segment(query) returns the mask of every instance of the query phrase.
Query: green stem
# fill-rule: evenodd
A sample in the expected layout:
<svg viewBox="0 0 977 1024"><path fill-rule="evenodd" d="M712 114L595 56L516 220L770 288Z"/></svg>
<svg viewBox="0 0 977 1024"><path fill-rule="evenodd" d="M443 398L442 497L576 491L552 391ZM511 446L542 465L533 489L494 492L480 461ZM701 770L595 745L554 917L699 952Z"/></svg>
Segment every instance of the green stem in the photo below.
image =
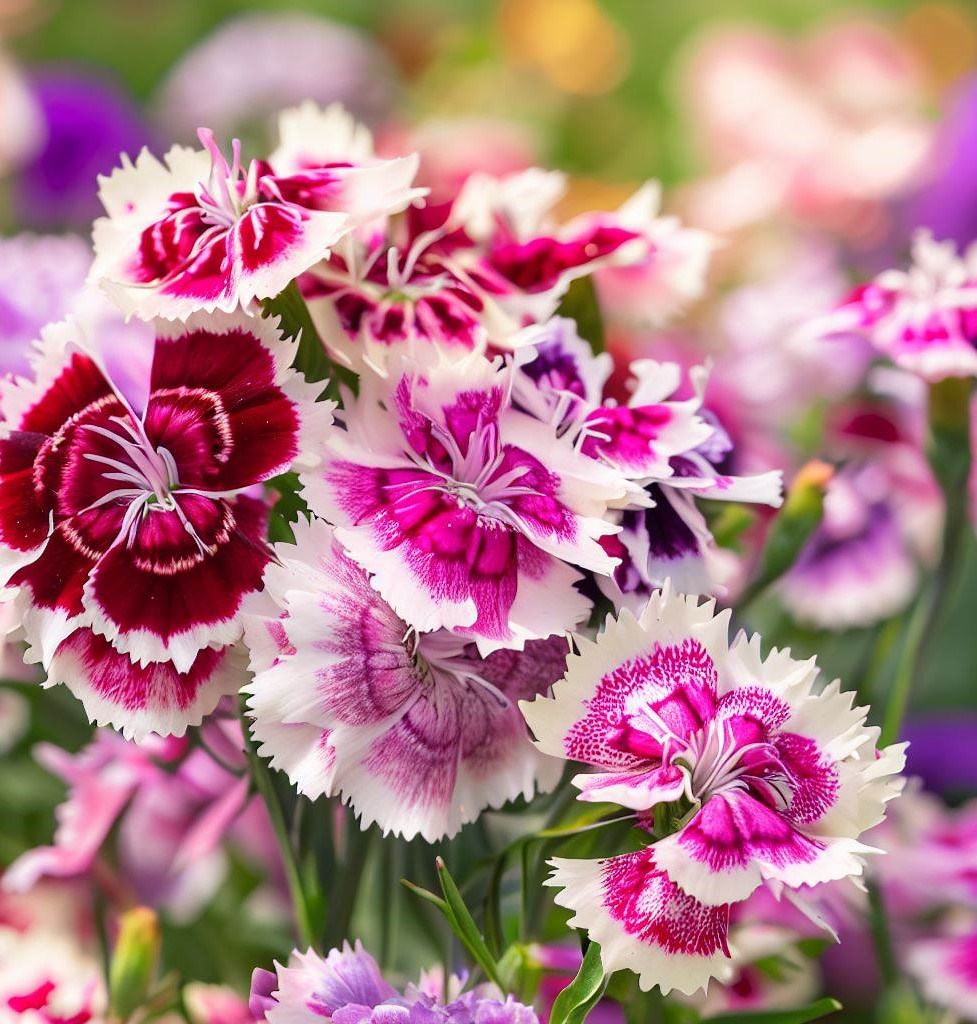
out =
<svg viewBox="0 0 977 1024"><path fill-rule="evenodd" d="M245 698L241 697L240 715L245 741L245 748L250 774L254 787L264 802L277 840L289 889L298 937L303 947L311 947L316 939L309 903L306 899L300 869L291 840L283 807L267 764L259 756L250 731L250 723L247 716Z"/></svg>
<svg viewBox="0 0 977 1024"><path fill-rule="evenodd" d="M868 886L868 893L870 916L870 925L880 972L887 989L900 978L894 952L883 895L878 885L873 883Z"/></svg>
<svg viewBox="0 0 977 1024"><path fill-rule="evenodd" d="M344 824L344 857L329 905L324 937L325 948L337 947L344 939L349 939L350 926L362 877L367 861L373 834L372 830L363 831L351 811L348 810Z"/></svg>
<svg viewBox="0 0 977 1024"><path fill-rule="evenodd" d="M956 580L962 569L964 560L961 556L962 541L967 527L966 504L966 481L969 468L969 448L960 436L946 435L936 429L931 462L945 495L945 518L943 550L938 566L918 598L906 629L906 636L896 674L885 710L880 740L883 745L898 740L908 704L913 681L919 673L927 646L936 631L948 599L954 594Z"/></svg>
<svg viewBox="0 0 977 1024"><path fill-rule="evenodd" d="M898 740L908 703L913 681L917 673L924 643L938 607L939 601L937 577L919 595L906 629L906 635L895 678L886 703L881 731L880 745L884 746Z"/></svg>

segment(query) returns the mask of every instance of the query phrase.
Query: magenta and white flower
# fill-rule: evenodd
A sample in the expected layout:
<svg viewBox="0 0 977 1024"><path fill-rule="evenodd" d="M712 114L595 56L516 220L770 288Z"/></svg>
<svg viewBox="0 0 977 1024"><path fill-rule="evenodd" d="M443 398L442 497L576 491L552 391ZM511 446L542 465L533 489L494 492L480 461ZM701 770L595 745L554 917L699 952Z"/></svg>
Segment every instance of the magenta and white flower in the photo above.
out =
<svg viewBox="0 0 977 1024"><path fill-rule="evenodd" d="M325 442L322 466L300 475L311 510L337 526L336 537L353 558L372 576L372 584L405 622L420 632L449 628L475 641L483 654L564 632L588 617L590 602L573 587L580 575L572 565L605 575L615 566L598 541L616 529L605 519L609 505L624 498L627 485L619 473L580 453L551 427L514 408L512 400L512 367L472 354L463 360L419 370L403 360L389 377L364 376L358 398L349 398L340 415L347 429L331 432Z"/></svg>
<svg viewBox="0 0 977 1024"><path fill-rule="evenodd" d="M107 996L102 967L95 952L84 949L64 934L53 933L24 936L6 928L0 930L0 1004L3 1008L3 1020L9 1024L22 1021L26 1024L67 1024L104 1020L107 1008Z"/></svg>
<svg viewBox="0 0 977 1024"><path fill-rule="evenodd" d="M482 658L468 638L443 631L416 633L382 598L365 572L343 550L332 527L317 520L295 525L295 545L277 545L277 560L266 568L264 592L246 621L245 640L250 648L254 680L247 687L253 734L261 752L308 797L338 794L351 803L365 828L376 820L383 831L434 841L451 835L488 808L553 787L559 777L561 763L535 750L516 702L544 692L563 672L569 644L562 636L528 642L523 651L500 650Z"/></svg>
<svg viewBox="0 0 977 1024"><path fill-rule="evenodd" d="M154 732L182 734L242 682L242 670L230 653L241 632L240 609L246 595L259 589L270 551L265 542L266 507L250 490L291 466L315 465L314 449L331 420L331 403L314 403L317 391L290 368L296 345L283 339L274 323L235 314L191 318L185 325L158 324L146 405L138 411L115 386L91 352L91 326L73 319L46 329L33 380L20 379L1 393L0 408L8 430L0 445L0 558L5 586L17 590L30 660L39 660L48 671L47 686L63 681L83 701L90 717L137 737Z"/></svg>
<svg viewBox="0 0 977 1024"><path fill-rule="evenodd" d="M679 400L673 397L681 382L680 366L646 359L633 362L632 392L625 406L601 395L609 370L596 357L587 357L586 346L559 319L527 333L536 355L520 359L516 396L520 405L548 423L585 454L620 473L628 482L628 498L612 516L620 530L601 539L601 545L618 562L612 575L596 578L599 589L618 607L640 611L653 590L669 579L685 593L719 593L736 567L736 556L718 548L696 499L736 501L780 506L783 487L779 470L746 477L729 473L726 468L734 445L724 429L701 403L707 375L701 367L691 371L692 396Z"/></svg>
<svg viewBox="0 0 977 1024"><path fill-rule="evenodd" d="M928 232L920 231L914 239L911 266L906 270L889 270L851 292L833 312L812 321L805 333L824 336L856 332L868 338L875 347L905 369L915 372L928 381L937 381L950 377L967 377L977 374L977 250L971 249L960 255L952 241L936 242Z"/></svg>
<svg viewBox="0 0 977 1024"><path fill-rule="evenodd" d="M373 157L369 133L356 127L338 107L321 112L310 104L282 114L280 146L268 161L254 160L243 166L237 140L230 164L207 129L199 132L204 149L172 148L161 163L145 149L134 164L124 158L122 166L101 181L100 195L108 215L94 224L96 258L90 277L102 285L128 315L181 319L198 310L229 312L279 294L290 282L325 257L341 238L373 219L401 210L424 193L410 186L417 169L417 158L383 160Z"/></svg>
<svg viewBox="0 0 977 1024"><path fill-rule="evenodd" d="M608 971L627 966L639 973L643 987L662 983L690 993L716 974L725 956L727 909L766 883L777 892L862 874L864 855L873 851L857 838L884 817L884 804L901 790L902 746L876 750L878 730L865 726L866 708L856 708L835 682L816 692L816 663L797 661L776 649L762 659L759 637L727 639L729 612L715 614L714 604L675 594L668 587L653 596L639 620L626 611L593 641L578 640L578 654L569 657L566 677L554 687L553 695L521 705L541 751L592 766L594 771L574 778L583 800L616 802L646 817L659 805L680 819L678 829L642 851L591 862L553 860L557 902L577 912L573 924L587 928L601 945Z"/></svg>
<svg viewBox="0 0 977 1024"><path fill-rule="evenodd" d="M320 332L334 356L352 366L369 365L382 371L391 347L408 347L416 357L427 358L430 351L454 357L489 346L504 351L525 340L517 330L549 319L572 281L605 268L630 267L659 312L676 304L679 293L690 295L699 290L709 244L689 241L701 233L682 230L672 218L657 217L657 190L649 185L615 213L589 213L561 226L554 222L551 209L565 189L564 176L535 168L501 178L472 173L454 199L415 211L387 237L371 236L347 240L302 282Z"/></svg>

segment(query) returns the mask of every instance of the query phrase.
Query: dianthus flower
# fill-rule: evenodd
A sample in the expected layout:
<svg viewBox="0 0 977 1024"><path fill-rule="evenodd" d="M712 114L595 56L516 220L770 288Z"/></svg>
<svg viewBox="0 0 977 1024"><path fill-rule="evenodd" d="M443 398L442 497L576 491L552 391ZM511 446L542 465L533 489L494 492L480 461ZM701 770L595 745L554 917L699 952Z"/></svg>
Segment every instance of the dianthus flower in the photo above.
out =
<svg viewBox="0 0 977 1024"><path fill-rule="evenodd" d="M128 161L101 182L100 194L107 216L94 223L95 258L91 278L102 285L128 315L182 319L197 310L230 311L279 294L290 282L320 260L345 235L372 220L400 210L424 193L410 186L418 165L415 157L383 160L373 157L369 134L335 107L324 112L305 106L281 114L281 144L267 160L253 160L245 167L237 140L229 164L209 130L200 129L203 150L173 147L162 164L145 149L134 164Z"/></svg>
<svg viewBox="0 0 977 1024"><path fill-rule="evenodd" d="M694 291L688 277L703 277L706 256L695 257L699 272L686 269L684 232L671 219L657 217L657 188L648 185L616 212L587 214L561 225L553 221L552 209L566 187L563 175L534 168L501 178L472 173L455 198L414 212L387 237L352 238L302 283L321 333L335 357L355 366L363 362L381 367L392 345L464 356L467 351L511 347L516 329L549 319L572 281L608 267L629 267L634 275L662 290Z"/></svg>
<svg viewBox="0 0 977 1024"><path fill-rule="evenodd" d="M742 477L725 472L733 441L702 404L706 375L702 367L692 370L693 395L678 401L674 396L681 383L680 366L646 359L632 362L632 391L625 405L603 395L611 367L605 356L593 356L588 345L577 337L572 321L557 319L524 333L533 350L518 359L516 403L556 429L558 435L584 454L623 475L630 491L613 516L620 529L600 540L607 553L618 560L612 575L596 578L599 589L617 606L639 611L654 589L668 579L688 593L715 593L728 574L727 558L718 549L696 499L743 501L779 506L781 499L781 475L777 471Z"/></svg>
<svg viewBox="0 0 977 1024"><path fill-rule="evenodd" d="M517 702L544 692L563 673L568 646L563 636L528 642L523 651L499 650L482 659L469 639L442 630L423 634L410 629L377 592L365 572L349 558L326 523L297 524L294 545L277 545L277 562L267 567L260 611L246 618L245 638L256 678L248 687L254 734L261 751L309 797L338 793L350 801L365 827L376 820L382 830L433 841L454 833L488 807L553 786L559 777L561 763L538 753L531 742Z"/></svg>
<svg viewBox="0 0 977 1024"><path fill-rule="evenodd" d="M916 591L921 568L934 565L939 556L944 514L943 495L924 453L921 409L900 408L895 402L862 398L851 404L837 407L826 423L824 449L844 465L827 486L823 518L778 587L785 606L800 622L829 630L869 625L883 620L905 608Z"/></svg>
<svg viewBox="0 0 977 1024"><path fill-rule="evenodd" d="M403 995L385 981L376 962L357 940L353 948L347 943L340 949L333 949L323 958L310 949L305 954L293 950L287 966L277 965L277 991L269 988L275 983L265 970L256 971L255 985L260 995L251 1005L261 1007L269 1024L312 1024L326 1017L338 1024L480 1024L539 1024L535 1011L510 997L502 998L486 986L471 990L445 1005L424 990L427 986L409 985Z"/></svg>
<svg viewBox="0 0 977 1024"><path fill-rule="evenodd" d="M820 336L856 332L865 336L879 350L899 365L931 382L951 377L965 377L977 374L977 250L971 249L960 256L953 242L936 242L928 232L920 231L914 239L911 264L908 270L889 270L853 290L833 312L812 321L806 331Z"/></svg>
<svg viewBox="0 0 977 1024"><path fill-rule="evenodd" d="M337 526L335 537L372 578L372 584L407 624L420 632L451 628L475 641L483 653L564 632L588 616L590 602L573 587L580 575L571 565L606 574L614 565L598 541L616 528L605 520L609 505L625 496L626 483L617 471L583 455L549 426L514 408L512 401L512 367L472 353L464 359L422 369L400 360L387 377L365 375L358 398L349 398L340 414L346 430L332 432L326 440L321 467L301 475L311 510Z"/></svg>
<svg viewBox="0 0 977 1024"><path fill-rule="evenodd" d="M248 491L295 464L314 464L312 447L331 420L331 403L314 403L315 389L290 368L296 346L282 339L274 323L233 314L191 319L185 325L158 324L146 404L139 412L115 386L87 346L89 325L72 319L46 329L32 380L20 379L3 390L0 407L8 432L0 442L0 562L5 586L18 589L30 659L42 661L50 684L64 682L83 702L91 718L138 737L150 732L181 734L240 684L242 670L230 652L241 631L240 609L246 595L258 589L270 552L265 542L266 504Z"/></svg>
<svg viewBox="0 0 977 1024"><path fill-rule="evenodd" d="M727 971L729 908L766 884L776 892L862 874L862 856L872 851L857 838L883 818L885 802L899 792L903 747L875 748L879 730L865 726L865 708L855 708L836 682L815 693L815 661L800 662L775 649L763 660L758 637L727 640L729 613L715 614L714 606L666 590L654 595L639 620L626 611L592 642L582 639L553 695L521 705L541 751L594 767L573 780L583 800L614 802L638 812L640 820L671 816L676 830L640 850L598 860L554 859L550 884L562 889L555 901L576 912L570 924L586 929L600 945L606 971L630 967L645 988L656 984L690 993Z"/></svg>

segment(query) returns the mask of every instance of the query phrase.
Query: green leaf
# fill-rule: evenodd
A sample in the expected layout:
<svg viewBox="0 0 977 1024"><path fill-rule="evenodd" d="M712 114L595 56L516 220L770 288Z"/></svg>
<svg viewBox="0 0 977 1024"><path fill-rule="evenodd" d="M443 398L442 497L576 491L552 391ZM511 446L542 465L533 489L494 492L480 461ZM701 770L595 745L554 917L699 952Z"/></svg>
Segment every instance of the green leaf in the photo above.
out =
<svg viewBox="0 0 977 1024"><path fill-rule="evenodd" d="M463 899L443 860L439 856L436 860L436 868L448 910L446 916L455 933L488 978L502 989L496 962Z"/></svg>
<svg viewBox="0 0 977 1024"><path fill-rule="evenodd" d="M604 973L599 945L592 941L588 946L577 974L571 983L561 991L554 1002L550 1016L550 1024L582 1024L586 1017L603 995L609 979Z"/></svg>
<svg viewBox="0 0 977 1024"><path fill-rule="evenodd" d="M599 354L605 350L605 338L603 320L595 287L592 278L577 278L572 282L557 311L558 315L572 319L576 322L578 334L590 344L594 353Z"/></svg>
<svg viewBox="0 0 977 1024"><path fill-rule="evenodd" d="M344 384L356 392L358 381L356 375L349 369L334 363L330 360L304 300L294 280L283 291L273 298L265 300L262 305L262 317L278 317L280 330L287 337L298 340L298 348L293 366L311 382L328 381L322 397L339 398L339 385Z"/></svg>
<svg viewBox="0 0 977 1024"><path fill-rule="evenodd" d="M710 1024L809 1024L841 1009L841 1003L831 998L823 998L805 1007L792 1010L722 1015L710 1018Z"/></svg>
<svg viewBox="0 0 977 1024"><path fill-rule="evenodd" d="M401 884L415 895L438 908L446 917L450 915L450 909L446 901L440 897L426 889L406 879L401 879Z"/></svg>

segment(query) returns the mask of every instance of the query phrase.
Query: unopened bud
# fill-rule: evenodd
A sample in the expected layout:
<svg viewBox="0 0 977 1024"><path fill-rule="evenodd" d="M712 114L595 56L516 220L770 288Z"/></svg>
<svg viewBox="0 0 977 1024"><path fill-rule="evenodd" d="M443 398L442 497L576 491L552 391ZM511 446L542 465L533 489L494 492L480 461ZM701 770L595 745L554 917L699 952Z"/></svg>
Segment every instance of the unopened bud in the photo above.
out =
<svg viewBox="0 0 977 1024"><path fill-rule="evenodd" d="M825 494L834 474L834 467L824 462L812 460L800 469L793 480L782 509L771 525L763 553L760 574L754 586L758 590L767 586L785 573L792 567L801 551L822 520Z"/></svg>
<svg viewBox="0 0 977 1024"><path fill-rule="evenodd" d="M109 976L109 997L113 1017L123 1021L128 1020L148 999L156 977L159 959L161 938L158 920L154 911L146 907L138 907L123 914L117 941L112 955Z"/></svg>

